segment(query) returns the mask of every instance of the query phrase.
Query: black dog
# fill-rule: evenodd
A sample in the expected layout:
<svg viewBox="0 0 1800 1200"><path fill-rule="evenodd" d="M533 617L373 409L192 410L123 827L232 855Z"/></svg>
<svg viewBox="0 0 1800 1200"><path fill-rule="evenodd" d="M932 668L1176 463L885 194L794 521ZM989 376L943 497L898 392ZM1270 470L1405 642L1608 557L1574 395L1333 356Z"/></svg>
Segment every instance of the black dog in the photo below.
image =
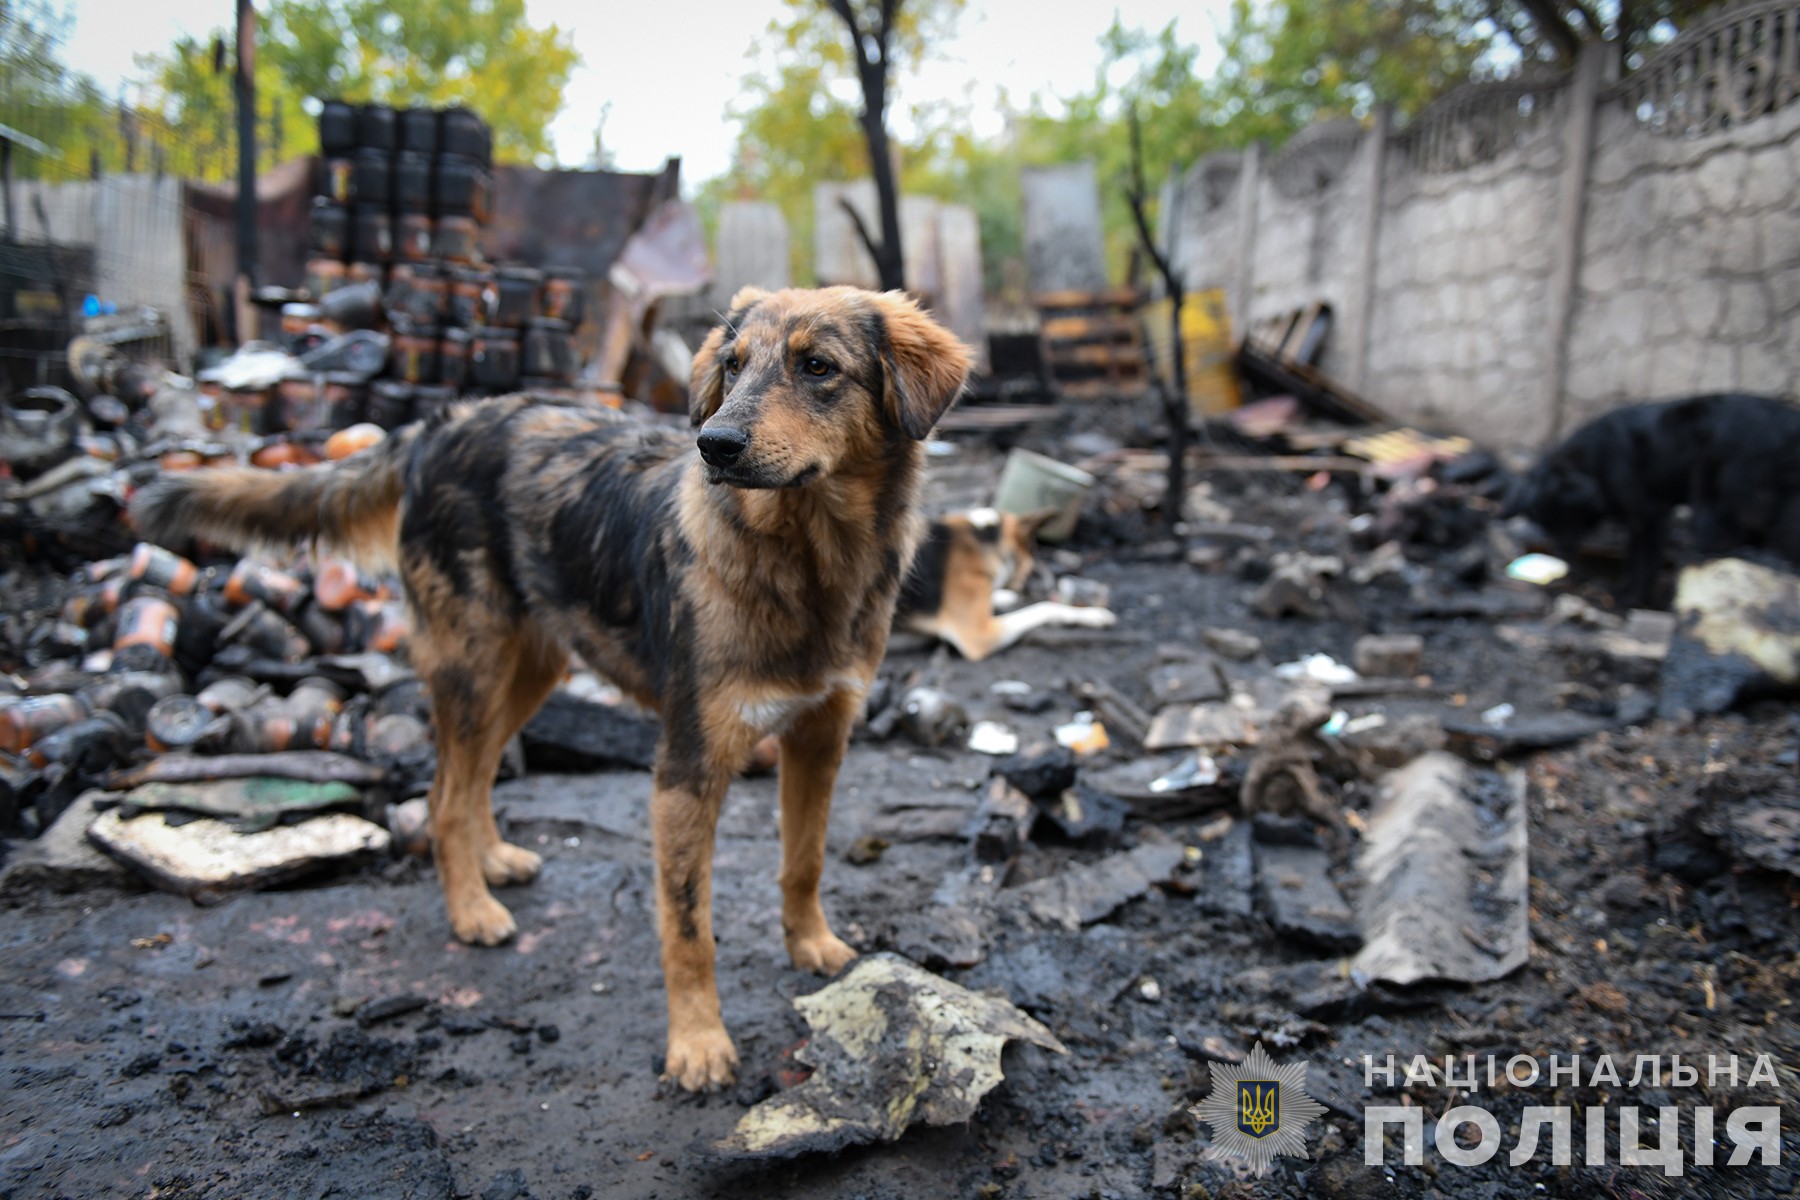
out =
<svg viewBox="0 0 1800 1200"><path fill-rule="evenodd" d="M1740 546L1762 546L1800 564L1800 408L1774 398L1744 394L1715 394L1617 409L1587 423L1550 451L1516 484L1503 515L1526 515L1550 536L1563 557L1573 557L1581 538L1610 517L1628 528L1626 566L1615 596L1621 603L1638 606L1648 601L1663 557L1672 510L1685 503L1692 508L1694 540L1702 554L1715 555Z"/></svg>

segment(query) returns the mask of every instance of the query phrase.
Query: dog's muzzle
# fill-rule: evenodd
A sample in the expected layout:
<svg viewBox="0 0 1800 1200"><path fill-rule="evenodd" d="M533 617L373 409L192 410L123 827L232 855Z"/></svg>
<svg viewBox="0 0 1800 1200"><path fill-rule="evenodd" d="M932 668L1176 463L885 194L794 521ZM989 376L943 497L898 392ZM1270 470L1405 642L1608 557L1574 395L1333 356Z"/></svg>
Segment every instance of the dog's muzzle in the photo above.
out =
<svg viewBox="0 0 1800 1200"><path fill-rule="evenodd" d="M731 427L705 429L698 435L697 446L704 461L710 466L721 468L735 464L748 446L749 438L743 430Z"/></svg>

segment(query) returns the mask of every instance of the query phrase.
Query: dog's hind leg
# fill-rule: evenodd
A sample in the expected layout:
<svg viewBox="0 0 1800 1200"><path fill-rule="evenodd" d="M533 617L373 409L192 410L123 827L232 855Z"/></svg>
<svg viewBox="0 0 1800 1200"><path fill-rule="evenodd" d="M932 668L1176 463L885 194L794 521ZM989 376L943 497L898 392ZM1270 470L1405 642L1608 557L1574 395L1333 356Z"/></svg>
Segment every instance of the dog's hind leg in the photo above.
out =
<svg viewBox="0 0 1800 1200"><path fill-rule="evenodd" d="M542 864L537 854L502 841L492 815L491 785L507 742L537 708L557 680L566 658L536 633L498 627L490 629L427 627L414 636L412 655L431 693L439 764L429 797L434 857L455 936L466 942L493 946L510 938L517 928L511 914L490 894L488 885L528 881Z"/></svg>
<svg viewBox="0 0 1800 1200"><path fill-rule="evenodd" d="M863 700L860 691L840 688L816 709L802 716L781 736L780 799L782 922L786 945L795 968L833 975L857 954L831 931L820 902L819 886L826 849L827 826L836 776L844 756L851 726Z"/></svg>

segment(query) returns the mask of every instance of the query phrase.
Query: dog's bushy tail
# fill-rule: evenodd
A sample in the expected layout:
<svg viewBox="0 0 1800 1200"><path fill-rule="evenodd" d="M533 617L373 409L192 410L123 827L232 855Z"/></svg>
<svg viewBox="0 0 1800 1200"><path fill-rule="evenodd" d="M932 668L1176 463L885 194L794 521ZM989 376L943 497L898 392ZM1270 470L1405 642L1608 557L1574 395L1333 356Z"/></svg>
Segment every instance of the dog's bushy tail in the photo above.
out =
<svg viewBox="0 0 1800 1200"><path fill-rule="evenodd" d="M130 516L139 534L151 541L173 545L195 536L239 551L286 549L314 543L325 551L342 554L370 569L390 569L395 561L398 532L398 510L404 487L405 466L420 429L416 424L392 434L380 444L343 460L289 471L234 467L165 474L139 492L131 503Z"/></svg>

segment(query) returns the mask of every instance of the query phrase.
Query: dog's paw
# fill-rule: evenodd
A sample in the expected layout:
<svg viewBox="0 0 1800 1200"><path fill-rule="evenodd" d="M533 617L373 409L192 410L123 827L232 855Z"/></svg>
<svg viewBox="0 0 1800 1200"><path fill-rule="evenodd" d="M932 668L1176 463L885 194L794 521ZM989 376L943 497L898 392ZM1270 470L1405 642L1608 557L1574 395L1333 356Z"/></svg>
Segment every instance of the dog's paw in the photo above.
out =
<svg viewBox="0 0 1800 1200"><path fill-rule="evenodd" d="M857 951L828 931L819 936L789 939L788 947L793 964L796 968L828 976L834 975L857 956Z"/></svg>
<svg viewBox="0 0 1800 1200"><path fill-rule="evenodd" d="M734 1082L739 1057L724 1027L720 1026L680 1035L670 1033L665 1068L662 1079L677 1082L683 1089L693 1092L717 1090Z"/></svg>
<svg viewBox="0 0 1800 1200"><path fill-rule="evenodd" d="M529 882L537 876L542 866L542 858L538 853L501 841L487 848L482 857L483 874L489 886L502 886Z"/></svg>
<svg viewBox="0 0 1800 1200"><path fill-rule="evenodd" d="M475 900L459 904L451 909L451 921L456 938L466 943L487 946L496 946L509 940L516 931L516 923L508 910L490 896L484 895Z"/></svg>
<svg viewBox="0 0 1800 1200"><path fill-rule="evenodd" d="M1108 609L1095 607L1071 607L1065 616L1069 624L1093 628L1109 628L1117 624L1117 615Z"/></svg>

